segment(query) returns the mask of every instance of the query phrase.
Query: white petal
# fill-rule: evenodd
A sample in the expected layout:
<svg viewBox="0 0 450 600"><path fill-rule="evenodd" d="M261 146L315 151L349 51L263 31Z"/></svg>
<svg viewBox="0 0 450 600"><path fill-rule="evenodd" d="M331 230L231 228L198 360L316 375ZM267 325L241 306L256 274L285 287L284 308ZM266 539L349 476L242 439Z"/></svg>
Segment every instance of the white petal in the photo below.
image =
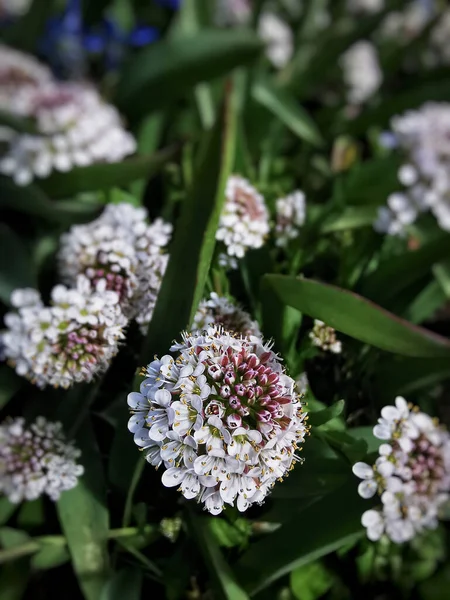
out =
<svg viewBox="0 0 450 600"><path fill-rule="evenodd" d="M187 469L177 468L178 467L173 467L166 470L163 474L161 480L164 486L169 487L173 487L181 484L185 477L188 472Z"/></svg>
<svg viewBox="0 0 450 600"><path fill-rule="evenodd" d="M379 511L371 509L363 513L361 520L362 525L365 527L369 527L377 524L383 521L382 517Z"/></svg>
<svg viewBox="0 0 450 600"><path fill-rule="evenodd" d="M362 479L370 479L374 477L374 473L372 467L371 467L367 464L363 462L358 462L353 466L352 470L354 474L358 477Z"/></svg>
<svg viewBox="0 0 450 600"><path fill-rule="evenodd" d="M140 407L144 407L149 404L148 403L145 397L141 394L137 392L133 392L129 394L128 393L127 400L128 406L133 409L142 408Z"/></svg>
<svg viewBox="0 0 450 600"><path fill-rule="evenodd" d="M409 410L407 401L403 397L399 396L395 398L395 404L401 415L405 417L409 414Z"/></svg>
<svg viewBox="0 0 450 600"><path fill-rule="evenodd" d="M400 413L398 409L396 407L392 406L386 406L381 410L381 414L382 418L387 420L388 421L394 421L399 419L400 417Z"/></svg>
<svg viewBox="0 0 450 600"><path fill-rule="evenodd" d="M169 391L165 389L160 389L156 391L155 396L155 401L160 405L165 407L169 405L172 399L172 397Z"/></svg>
<svg viewBox="0 0 450 600"><path fill-rule="evenodd" d="M385 440L389 440L391 437L391 430L389 426L385 423L379 423L374 427L373 432L374 436L378 438L379 439Z"/></svg>
<svg viewBox="0 0 450 600"><path fill-rule="evenodd" d="M374 496L377 490L377 483L373 480L365 480L360 483L358 487L358 492L361 497L365 499L366 499L370 498Z"/></svg>
<svg viewBox="0 0 450 600"><path fill-rule="evenodd" d="M394 464L391 462L383 458L379 458L378 460L377 458L377 470L383 478L384 477L388 477L392 475L395 469Z"/></svg>
<svg viewBox="0 0 450 600"><path fill-rule="evenodd" d="M381 444L379 448L379 454L382 456L386 456L391 454L392 452L392 446L389 444L384 443L386 444Z"/></svg>

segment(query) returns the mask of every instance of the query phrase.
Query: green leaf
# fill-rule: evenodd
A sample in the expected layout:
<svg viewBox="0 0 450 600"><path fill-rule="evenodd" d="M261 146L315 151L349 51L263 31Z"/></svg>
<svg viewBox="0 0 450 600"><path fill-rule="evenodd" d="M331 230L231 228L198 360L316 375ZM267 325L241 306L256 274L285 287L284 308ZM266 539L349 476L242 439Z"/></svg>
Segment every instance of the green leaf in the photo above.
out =
<svg viewBox="0 0 450 600"><path fill-rule="evenodd" d="M433 386L450 378L450 371L447 359L434 359L428 358L424 359L400 357L395 357L394 360L385 360L379 363L376 373L375 382L376 388L381 391L384 397L393 397L399 394L407 395L414 392Z"/></svg>
<svg viewBox="0 0 450 600"><path fill-rule="evenodd" d="M233 164L235 144L236 115L233 92L230 91L227 96L225 107L212 132L193 181L193 186L183 206L175 231L171 247L170 258L158 297L142 353L143 364L154 354L167 351L171 343L192 320L202 297L208 271L215 247L215 236L225 196L225 186Z"/></svg>
<svg viewBox="0 0 450 600"><path fill-rule="evenodd" d="M190 516L191 532L196 539L198 547L203 554L206 563L210 571L211 576L221 596L228 600L248 600L248 596L236 581L230 568L223 556L208 525L208 519L203 517L198 517L191 511Z"/></svg>
<svg viewBox="0 0 450 600"><path fill-rule="evenodd" d="M11 503L4 497L0 497L0 526L7 522L14 512L17 510L18 506L15 504Z"/></svg>
<svg viewBox="0 0 450 600"><path fill-rule="evenodd" d="M381 445L382 441L375 437L373 433L373 426L363 426L352 428L347 430L347 434L357 440L364 441L367 445L367 451L369 454L378 451L379 446Z"/></svg>
<svg viewBox="0 0 450 600"><path fill-rule="evenodd" d="M0 300L6 304L10 304L10 297L12 292L17 288L36 287L36 275L33 270L31 258L26 247L19 236L5 224L0 224Z"/></svg>
<svg viewBox="0 0 450 600"><path fill-rule="evenodd" d="M309 424L313 427L317 427L323 425L327 423L333 419L340 416L345 408L345 404L344 400L340 400L335 404L317 412L309 413Z"/></svg>
<svg viewBox="0 0 450 600"><path fill-rule="evenodd" d="M339 211L339 215L327 218L321 227L321 231L324 233L330 233L371 226L377 217L377 208L369 205L370 206L349 206L342 211Z"/></svg>
<svg viewBox="0 0 450 600"><path fill-rule="evenodd" d="M142 571L134 568L126 568L113 574L108 582L106 583L99 600L140 600L143 580L143 576Z"/></svg>
<svg viewBox="0 0 450 600"><path fill-rule="evenodd" d="M41 548L31 557L30 561L31 567L33 571L39 571L52 569L64 564L70 560L70 555L66 546L62 544L57 544L41 542Z"/></svg>
<svg viewBox="0 0 450 600"><path fill-rule="evenodd" d="M262 590L281 577L297 568L310 563L364 535L361 520L361 514L371 506L358 496L356 483L352 477L349 482L337 491L333 492L304 510L273 533L253 544L237 563L237 574L251 596ZM270 557L261 569L261 560L263 556Z"/></svg>
<svg viewBox="0 0 450 600"><path fill-rule="evenodd" d="M316 146L322 145L323 141L321 135L315 123L309 115L289 92L281 88L277 88L268 78L257 80L252 87L252 95L255 101L259 103L269 111L297 136L301 139Z"/></svg>
<svg viewBox="0 0 450 600"><path fill-rule="evenodd" d="M39 180L39 187L51 197L55 199L69 197L83 192L101 190L117 187L124 186L132 182L143 178L148 179L157 173L167 161L175 156L177 149L173 147L158 152L150 156L138 156L116 163L104 163L75 168L67 173L54 173L44 180Z"/></svg>
<svg viewBox="0 0 450 600"><path fill-rule="evenodd" d="M134 117L140 117L155 109L172 103L192 89L197 84L226 74L236 67L249 63L257 57L261 49L261 44L254 32L240 29L232 30L208 30L204 29L193 35L187 35L181 38L169 39L159 42L142 51L124 68L119 84L117 101L120 106Z"/></svg>
<svg viewBox="0 0 450 600"><path fill-rule="evenodd" d="M22 18L16 20L2 35L4 42L20 49L26 52L35 52L40 38L45 28L46 21L50 18L55 2L54 0L33 0L30 4L29 8Z"/></svg>
<svg viewBox="0 0 450 600"><path fill-rule="evenodd" d="M298 568L293 571L290 576L290 587L295 597L299 600L316 600L324 595L333 585L335 577L321 562L317 561Z"/></svg>
<svg viewBox="0 0 450 600"><path fill-rule="evenodd" d="M24 380L17 375L16 374L13 369L10 368L5 365L0 365L0 409L4 408L6 405L14 396L22 386L24 384Z"/></svg>
<svg viewBox="0 0 450 600"><path fill-rule="evenodd" d="M299 278L277 275L266 275L265 284L273 288L283 302L314 318L321 320L337 330L363 342L387 351L408 356L425 357L450 357L450 342L445 338L410 323L392 314L359 295L337 287L304 278Z"/></svg>
<svg viewBox="0 0 450 600"><path fill-rule="evenodd" d="M243 545L248 540L251 530L249 522L243 519L238 519L235 523L230 523L224 519L218 517L209 519L209 527L219 546L221 546L229 548Z"/></svg>
<svg viewBox="0 0 450 600"><path fill-rule="evenodd" d="M450 253L450 235L441 235L436 239L423 245L417 250L406 252L398 256L391 257L380 264L376 270L363 281L361 293L379 303L384 304L391 300L408 286L419 280L430 271L432 265Z"/></svg>
<svg viewBox="0 0 450 600"><path fill-rule="evenodd" d="M0 207L6 208L45 219L53 222L67 224L77 223L89 221L96 217L102 207L102 204L92 203L88 203L76 200L66 200L63 202L52 202L39 187L32 185L24 187L18 186L10 179L0 176Z"/></svg>
<svg viewBox="0 0 450 600"><path fill-rule="evenodd" d="M436 280L432 280L413 300L404 314L405 318L413 323L420 324L434 315L438 309L442 307L446 302L448 297L443 290L441 285Z"/></svg>
<svg viewBox="0 0 450 600"><path fill-rule="evenodd" d="M109 562L107 545L108 535L108 523L109 519L106 501L106 492L100 455L89 420L85 420L77 441L82 453L81 461L85 468L85 472L76 487L63 493L57 503L58 514L60 523L68 544L75 572L84 596L85 600L98 600L102 590L108 578Z"/></svg>

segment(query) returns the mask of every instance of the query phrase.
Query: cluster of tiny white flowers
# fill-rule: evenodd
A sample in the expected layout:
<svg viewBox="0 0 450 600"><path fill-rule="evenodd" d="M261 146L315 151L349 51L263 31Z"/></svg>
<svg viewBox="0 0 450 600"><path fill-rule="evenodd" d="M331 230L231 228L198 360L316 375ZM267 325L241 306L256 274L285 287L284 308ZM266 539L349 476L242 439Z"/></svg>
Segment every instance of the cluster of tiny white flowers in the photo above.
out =
<svg viewBox="0 0 450 600"><path fill-rule="evenodd" d="M266 237L269 232L269 215L262 195L245 179L240 176L234 175L228 179L225 194L225 204L220 217L219 224L216 234L216 239L224 244L226 248L226 253L229 257L238 259L242 258L248 249L259 248L263 245Z"/></svg>
<svg viewBox="0 0 450 600"><path fill-rule="evenodd" d="M374 227L377 231L394 235L402 235L406 227L417 219L420 213L429 210L433 213L441 229L450 232L450 103L428 103L417 110L409 111L392 119L391 125L398 149L405 155L405 162L400 169L398 175L399 181L405 188L404 192L395 193L388 198L388 207L381 207Z"/></svg>
<svg viewBox="0 0 450 600"><path fill-rule="evenodd" d="M301 228L304 224L306 216L306 209L305 194L298 190L287 196L276 200L276 207L275 242L277 246L284 247L288 245L289 241L298 237Z"/></svg>
<svg viewBox="0 0 450 600"><path fill-rule="evenodd" d="M369 14L376 13L380 11L384 8L384 0L347 0L347 8L351 13L364 14Z"/></svg>
<svg viewBox="0 0 450 600"><path fill-rule="evenodd" d="M0 491L11 503L18 503L24 500L34 500L46 493L54 502L59 498L61 493L76 486L79 478L83 473L83 467L75 462L81 454L73 444L65 440L61 423L48 422L44 417L38 417L33 424L27 427L23 418L8 419L0 425Z"/></svg>
<svg viewBox="0 0 450 600"><path fill-rule="evenodd" d="M328 351L337 354L341 353L342 349L341 341L337 339L335 330L331 327L326 325L323 321L315 319L312 331L310 331L309 336L313 345L318 347L325 351Z"/></svg>
<svg viewBox="0 0 450 600"><path fill-rule="evenodd" d="M8 128L2 128L2 137L4 148L0 154L0 173L13 177L18 185L27 185L36 177L45 178L54 170L65 172L75 167L101 162L118 162L135 151L136 145L134 137L123 128L119 114L114 107L104 102L95 89L86 84L61 82L53 79L48 69L31 57L5 47L0 47L0 109L29 118L34 128L34 133L21 133Z"/></svg>
<svg viewBox="0 0 450 600"><path fill-rule="evenodd" d="M343 71L344 80L348 89L347 92L347 99L350 105L359 105L368 101L371 97L379 88L383 79L383 74L379 64L377 52L373 44L368 41L361 40L352 45L342 56L340 61Z"/></svg>
<svg viewBox="0 0 450 600"><path fill-rule="evenodd" d="M214 325L221 326L227 331L246 336L255 336L261 339L262 335L258 323L251 319L250 315L232 302L227 298L212 292L209 298L201 302L193 321L193 330L204 330Z"/></svg>
<svg viewBox="0 0 450 600"><path fill-rule="evenodd" d="M2 332L3 351L8 361L18 374L27 378L42 389L47 385L66 388L77 382L90 382L98 374L107 369L111 360L118 351L119 343L124 337L124 330L127 320L120 309L117 292L107 290L100 282L94 290L89 281L83 276L78 276L76 289L69 289L62 285L55 286L51 293L51 305L45 307L38 291L30 288L14 290L11 299L12 304L18 311L7 313L4 319L7 329Z"/></svg>
<svg viewBox="0 0 450 600"><path fill-rule="evenodd" d="M51 71L32 56L13 49L7 46L0 44L0 109L6 112L22 116L31 116L34 104L34 94L39 87L48 84L52 79Z"/></svg>
<svg viewBox="0 0 450 600"><path fill-rule="evenodd" d="M281 69L289 62L293 55L294 51L294 41L292 32L289 26L278 16L272 12L264 11L261 15L258 24L258 35L266 45L266 55L275 68Z"/></svg>
<svg viewBox="0 0 450 600"><path fill-rule="evenodd" d="M235 500L239 510L244 512L252 503L261 503L277 481L282 479L300 458L295 453L308 432L300 396L295 392L295 381L284 373L279 357L260 339L253 337L237 337L216 326L203 331L184 335L182 341L173 345L170 351L176 353L176 358L169 355L154 359L145 370L146 379L141 383L140 392L129 393L128 404L132 413L128 426L137 445L144 450L147 461L156 467L165 464L161 482L167 487L177 486L186 499L196 498L211 514L219 514L226 504L234 505Z"/></svg>
<svg viewBox="0 0 450 600"><path fill-rule="evenodd" d="M145 208L138 208L126 203L107 205L101 216L88 224L73 226L70 231L62 235L59 256L59 269L64 281L71 286L82 273L95 285L102 284L106 289L118 292L121 308L128 319L135 318L145 332L152 315L161 283L168 261L168 255L164 251L171 238L172 226L161 219L157 219L150 225L147 220L147 212Z"/></svg>
<svg viewBox="0 0 450 600"><path fill-rule="evenodd" d="M403 10L399 11L392 11L388 13L382 24L380 33L383 38L395 41L398 44L406 45L419 35L424 29L432 17L433 12L424 0L414 0L407 3Z"/></svg>
<svg viewBox="0 0 450 600"><path fill-rule="evenodd" d="M381 416L373 431L374 435L383 442L379 449L379 455L373 467L360 461L353 466L353 473L364 481L359 484L358 491L363 498L370 498L377 494L381 497L382 507L366 511L362 517L362 523L367 529L367 535L370 540L375 541L385 534L395 543L407 542L422 531L436 527L440 506L450 498L450 435L437 421L406 402L405 398L397 397L394 406L387 406L382 409Z"/></svg>

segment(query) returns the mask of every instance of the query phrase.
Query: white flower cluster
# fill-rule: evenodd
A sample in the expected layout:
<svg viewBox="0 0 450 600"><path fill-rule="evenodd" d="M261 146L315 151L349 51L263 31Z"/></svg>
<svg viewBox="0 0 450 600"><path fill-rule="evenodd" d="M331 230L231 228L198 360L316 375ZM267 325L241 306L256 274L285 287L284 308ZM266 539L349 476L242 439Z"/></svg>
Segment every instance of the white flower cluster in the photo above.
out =
<svg viewBox="0 0 450 600"><path fill-rule="evenodd" d="M310 331L309 336L313 345L318 347L325 351L328 351L337 354L341 353L342 349L342 343L337 339L335 330L331 327L326 325L323 321L315 319L313 329Z"/></svg>
<svg viewBox="0 0 450 600"><path fill-rule="evenodd" d="M65 282L72 286L80 274L86 276L95 286L101 283L107 290L117 291L122 309L127 318L134 318L141 326L144 334L151 319L161 283L169 257L164 251L171 238L172 226L157 218L152 224L148 224L146 208L138 208L126 203L107 205L101 216L88 224L73 226L68 233L62 235L59 256L59 270Z"/></svg>
<svg viewBox="0 0 450 600"><path fill-rule="evenodd" d="M237 25L245 25L249 22L251 15L251 11L252 9L250 0L216 0L214 19L218 26Z"/></svg>
<svg viewBox="0 0 450 600"><path fill-rule="evenodd" d="M24 116L31 116L34 104L33 96L38 87L50 83L52 79L51 71L32 56L13 49L7 46L0 44L0 110L17 115Z"/></svg>
<svg viewBox="0 0 450 600"><path fill-rule="evenodd" d="M398 172L399 181L405 188L404 192L395 193L388 198L388 207L381 207L374 227L377 231L394 235L403 235L406 226L414 222L421 212L430 210L443 230L450 231L450 103L427 103L418 110L409 111L392 119L391 124L392 130L396 138L397 146L405 155L405 162Z"/></svg>
<svg viewBox="0 0 450 600"><path fill-rule="evenodd" d="M248 249L259 248L263 245L266 237L269 232L269 215L262 195L245 179L240 176L234 175L228 179L225 194L226 198L215 237L226 246L226 254L232 259L238 259L243 257Z"/></svg>
<svg viewBox="0 0 450 600"><path fill-rule="evenodd" d="M193 326L193 330L204 330L214 325L221 326L227 331L246 336L250 336L263 337L257 322L252 320L249 314L236 305L231 302L228 298L220 296L213 291L208 300L203 300L200 304L194 319Z"/></svg>
<svg viewBox="0 0 450 600"><path fill-rule="evenodd" d="M364 498L370 498L377 494L381 497L382 506L380 510L374 509L366 511L362 517L362 523L367 529L368 538L373 541L378 540L384 533L395 543L407 542L424 530L436 527L440 506L450 498L450 435L436 420L408 404L404 398L396 397L395 406L387 406L382 409L380 418L373 431L374 435L383 441L379 449L379 455L373 467L361 462L356 463L353 468L354 474L363 480L358 487L359 494Z"/></svg>
<svg viewBox="0 0 450 600"><path fill-rule="evenodd" d="M306 209L305 194L298 190L285 197L276 200L276 218L275 231L276 245L280 247L286 247L291 240L296 239L299 235L300 229L304 224L306 216Z"/></svg>
<svg viewBox="0 0 450 600"><path fill-rule="evenodd" d="M27 185L36 177L45 178L54 170L65 172L74 168L101 162L118 162L135 151L136 144L132 135L123 129L120 117L116 109L102 100L97 91L86 84L60 82L48 78L46 68L24 55L7 50L7 59L0 71L0 79L2 90L0 94L0 105L2 109L28 117L32 120L35 132L28 134L11 130L1 131L6 148L0 155L0 173L13 177L18 185Z"/></svg>
<svg viewBox="0 0 450 600"><path fill-rule="evenodd" d="M13 292L11 302L18 310L5 315L4 321L7 328L1 335L4 353L9 363L14 366L18 374L27 378L42 389L47 385L66 388L76 382L89 382L98 374L107 369L111 360L118 351L120 340L124 338L123 330L128 322L120 309L117 292L107 290L100 282L95 290L84 276L80 276L77 281L77 288L69 289L61 285L54 287L51 294L51 306L45 307L39 293L33 289L18 289Z"/></svg>
<svg viewBox="0 0 450 600"><path fill-rule="evenodd" d="M176 358L167 355L150 363L145 371L146 377L140 387L140 392L129 393L128 402L132 415L128 425L136 444L144 450L147 461L156 467L164 463L162 482L166 487L178 486L185 498L204 503L205 509L214 514L219 514L226 504L235 505L242 512L254 503L261 503L277 481L282 479L300 458L295 453L308 431L305 414L293 380L284 373L280 359L262 340L255 337L237 337L216 326L203 331L184 335L182 341L172 346L171 351L177 353Z"/></svg>
<svg viewBox="0 0 450 600"><path fill-rule="evenodd" d="M344 80L348 88L347 95L347 99L350 105L359 105L368 101L371 97L379 88L383 79L383 74L379 64L377 53L373 44L368 41L361 40L352 45L342 56L340 61L343 71Z"/></svg>
<svg viewBox="0 0 450 600"><path fill-rule="evenodd" d="M32 0L0 0L0 19L5 18L18 17L24 15L28 10Z"/></svg>
<svg viewBox="0 0 450 600"><path fill-rule="evenodd" d="M403 9L398 11L389 11L381 26L380 31L381 38L389 40L401 45L407 45L421 33L429 22L433 15L432 3L422 0L414 0L407 3Z"/></svg>
<svg viewBox="0 0 450 600"><path fill-rule="evenodd" d="M61 423L48 422L44 417L38 417L35 422L27 427L23 418L8 419L0 425L0 491L11 503L18 503L24 500L34 500L46 493L54 502L59 498L61 493L76 486L79 478L83 473L83 467L75 462L81 453L73 444L65 440Z"/></svg>
<svg viewBox="0 0 450 600"><path fill-rule="evenodd" d="M294 51L294 41L292 32L289 26L278 16L274 13L265 11L261 15L258 24L258 32L259 36L266 45L266 55L275 68L281 69L289 62L293 55Z"/></svg>
<svg viewBox="0 0 450 600"><path fill-rule="evenodd" d="M347 8L351 13L364 14L370 14L380 12L384 7L384 0L347 0Z"/></svg>

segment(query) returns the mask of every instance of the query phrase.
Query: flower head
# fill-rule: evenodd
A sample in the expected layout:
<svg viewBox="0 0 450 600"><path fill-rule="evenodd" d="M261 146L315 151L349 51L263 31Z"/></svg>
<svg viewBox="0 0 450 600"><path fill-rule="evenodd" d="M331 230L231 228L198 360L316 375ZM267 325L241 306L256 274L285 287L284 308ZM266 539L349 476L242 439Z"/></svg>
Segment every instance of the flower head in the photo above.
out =
<svg viewBox="0 0 450 600"><path fill-rule="evenodd" d="M29 101L31 108L29 116L33 118L36 133L28 134L17 132L10 134L6 151L0 159L0 172L13 177L17 184L26 185L36 177L45 178L54 170L66 172L75 167L81 167L100 162L118 162L135 151L135 141L132 135L124 130L116 109L102 100L96 90L84 84L74 83L49 82L35 88Z"/></svg>
<svg viewBox="0 0 450 600"><path fill-rule="evenodd" d="M80 276L77 281L77 289L69 289L61 285L56 286L51 292L51 303L49 307L44 306L39 293L33 289L17 290L12 295L11 302L18 310L5 316L6 329L1 335L6 358L19 375L26 377L41 388L47 385L66 388L76 382L89 382L99 373L105 371L118 350L127 321L120 308L116 292L106 290L100 284L93 291L86 277Z"/></svg>
<svg viewBox="0 0 450 600"><path fill-rule="evenodd" d="M56 501L62 492L76 486L78 478L82 475L84 470L82 466L76 463L81 453L73 444L65 440L61 423L50 423L43 417L38 417L33 424L27 427L23 418L9 419L0 424L0 493L4 494L10 502L18 503L24 500L33 500L44 494L48 495L52 500Z"/></svg>
<svg viewBox="0 0 450 600"><path fill-rule="evenodd" d="M94 286L100 283L107 289L118 293L122 309L128 318L135 318L144 331L150 321L169 256L163 252L170 239L172 226L157 218L151 225L147 221L147 211L143 208L137 208L129 204L121 204L109 204L99 218L85 225L73 226L70 231L62 236L59 257L60 271L66 283L72 286L80 274L86 276Z"/></svg>
<svg viewBox="0 0 450 600"><path fill-rule="evenodd" d="M275 229L276 245L282 247L287 246L290 241L297 238L305 221L306 213L305 194L298 190L283 198L276 199L276 222Z"/></svg>
<svg viewBox="0 0 450 600"><path fill-rule="evenodd" d="M347 97L350 104L355 105L359 105L367 102L380 86L383 78L383 75L379 65L377 53L375 48L371 42L361 40L357 42L349 48L341 58L341 62L344 74L344 79L348 89Z"/></svg>
<svg viewBox="0 0 450 600"><path fill-rule="evenodd" d="M328 351L337 354L341 353L342 349L342 343L337 339L335 330L332 327L328 326L322 321L315 319L313 328L309 335L313 345L318 347L325 351Z"/></svg>
<svg viewBox="0 0 450 600"><path fill-rule="evenodd" d="M146 459L156 466L164 463L163 484L168 487L177 486L184 496L204 503L206 509L213 514L221 512L225 504L237 505L239 510L244 511L253 503L262 501L278 479L286 475L298 459L296 452L308 431L300 398L296 392L294 381L284 373L280 360L270 348L257 338L235 336L216 326L202 331L183 335L183 340L170 348L177 356L167 355L150 363L146 370L147 377L141 384L140 391L129 394L128 401L132 414L128 427L134 434L135 442L146 451Z"/></svg>
<svg viewBox="0 0 450 600"><path fill-rule="evenodd" d="M292 31L285 21L272 12L264 11L261 15L258 24L258 33L260 37L266 45L266 54L271 63L278 69L283 68L290 60L294 52L294 43Z"/></svg>
<svg viewBox="0 0 450 600"><path fill-rule="evenodd" d="M225 204L220 218L219 225L216 235L216 239L225 245L227 254L231 257L241 259L250 248L260 248L264 243L265 238L269 232L269 216L263 198L249 182L240 176L234 175L228 179L225 193L226 197Z"/></svg>
<svg viewBox="0 0 450 600"><path fill-rule="evenodd" d="M382 503L381 510L370 509L363 514L362 523L366 528L369 539L377 540L385 533L393 542L400 543L408 541L422 531L436 526L440 506L450 498L450 434L440 426L438 422L406 402L404 398L396 397L395 406L387 406L382 409L380 419L374 429L374 435L383 441L379 449L379 456L373 466L360 462L355 464L353 468L354 474L363 480L358 487L359 494L364 498L370 498L378 494Z"/></svg>
<svg viewBox="0 0 450 600"><path fill-rule="evenodd" d="M219 296L213 291L207 300L202 301L194 318L193 330L203 330L213 325L222 326L225 330L245 336L255 336L261 339L262 335L258 323L252 320L249 314L236 305L231 302L228 298Z"/></svg>

